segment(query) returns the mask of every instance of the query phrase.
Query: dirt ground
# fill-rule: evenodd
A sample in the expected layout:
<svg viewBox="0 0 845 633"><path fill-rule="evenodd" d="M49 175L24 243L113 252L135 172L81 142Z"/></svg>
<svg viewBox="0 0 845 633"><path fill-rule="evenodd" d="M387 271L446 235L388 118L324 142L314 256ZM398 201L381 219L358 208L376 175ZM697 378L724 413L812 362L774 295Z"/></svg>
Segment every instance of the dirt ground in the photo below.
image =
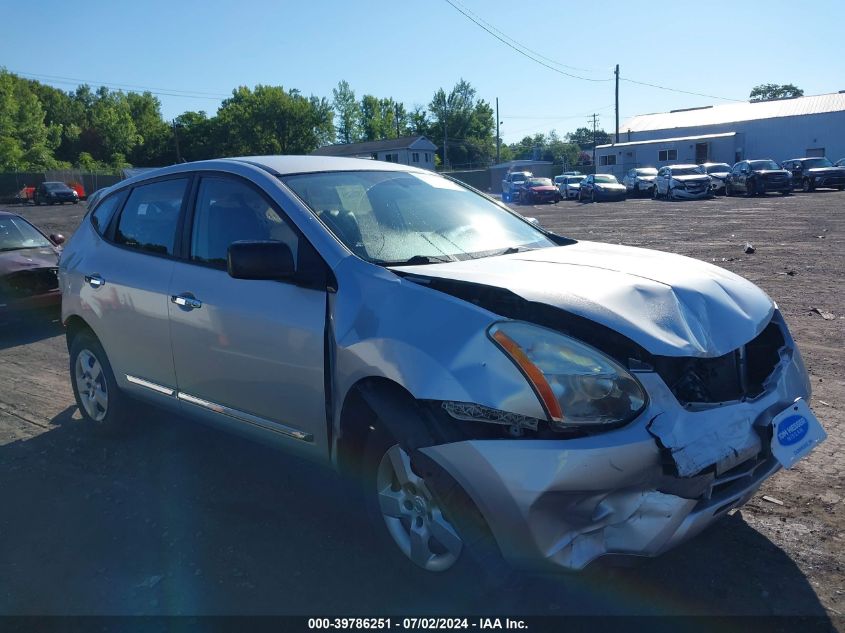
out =
<svg viewBox="0 0 845 633"><path fill-rule="evenodd" d="M576 238L627 244L681 253L726 267L760 285L780 306L801 349L814 383L813 407L830 438L795 468L775 474L749 504L674 551L631 569L596 569L574 577L527 579L520 590L479 600L403 574L374 543L351 486L322 468L153 410L145 413L143 427L122 440L97 439L80 428L67 373L67 357L61 325L47 319L0 330L0 614L469 614L620 614L801 615L831 617L831 626L842 627L845 608L845 465L842 442L845 429L845 192L677 203L642 200L596 204L567 203L518 209L554 231ZM10 207L51 232L72 233L85 210L79 207ZM757 249L753 255L743 252L747 240Z"/></svg>

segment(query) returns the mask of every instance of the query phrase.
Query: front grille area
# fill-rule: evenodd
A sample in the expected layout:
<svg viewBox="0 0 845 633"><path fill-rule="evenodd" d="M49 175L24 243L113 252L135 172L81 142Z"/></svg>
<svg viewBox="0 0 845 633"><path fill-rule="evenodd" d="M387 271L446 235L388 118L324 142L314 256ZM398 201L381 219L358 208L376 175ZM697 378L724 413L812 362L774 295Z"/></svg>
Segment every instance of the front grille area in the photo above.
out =
<svg viewBox="0 0 845 633"><path fill-rule="evenodd" d="M18 299L45 294L58 288L57 268L39 268L39 269L20 271L0 278L0 295L13 299Z"/></svg>
<svg viewBox="0 0 845 633"><path fill-rule="evenodd" d="M756 397L763 392L765 383L780 361L780 351L785 343L782 332L776 323L771 322L757 337L741 348L717 358L693 358L655 357L655 369L682 405L703 404L714 404Z"/></svg>

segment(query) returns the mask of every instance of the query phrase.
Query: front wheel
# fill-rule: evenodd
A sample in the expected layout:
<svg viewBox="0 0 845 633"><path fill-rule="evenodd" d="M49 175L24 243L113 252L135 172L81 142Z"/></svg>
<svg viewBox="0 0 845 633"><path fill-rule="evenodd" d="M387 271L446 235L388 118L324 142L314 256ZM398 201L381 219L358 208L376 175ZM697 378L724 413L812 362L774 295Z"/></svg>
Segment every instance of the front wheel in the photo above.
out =
<svg viewBox="0 0 845 633"><path fill-rule="evenodd" d="M447 476L451 484L445 484L444 474L427 472L424 477L407 451L383 429L377 428L368 437L365 448L363 480L365 501L368 515L377 535L386 543L397 565L406 567L408 573L416 574L424 582L432 582L442 589L444 583L456 583L456 589L483 592L500 587L514 579L514 573L504 560L485 520L463 489Z"/></svg>
<svg viewBox="0 0 845 633"><path fill-rule="evenodd" d="M813 188L812 184L808 178L804 178L802 182L802 191L806 193L813 191Z"/></svg>
<svg viewBox="0 0 845 633"><path fill-rule="evenodd" d="M756 185L756 181L746 181L746 197L752 197L755 195Z"/></svg>
<svg viewBox="0 0 845 633"><path fill-rule="evenodd" d="M94 335L89 332L81 332L73 338L70 348L70 374L73 392L78 407L84 421L95 431L104 434L112 435L124 430L128 421L130 410L128 398L118 387L110 364L104 349Z"/></svg>
<svg viewBox="0 0 845 633"><path fill-rule="evenodd" d="M591 193L591 200L590 198L591 203L595 203L597 202L595 190L592 190Z"/></svg>

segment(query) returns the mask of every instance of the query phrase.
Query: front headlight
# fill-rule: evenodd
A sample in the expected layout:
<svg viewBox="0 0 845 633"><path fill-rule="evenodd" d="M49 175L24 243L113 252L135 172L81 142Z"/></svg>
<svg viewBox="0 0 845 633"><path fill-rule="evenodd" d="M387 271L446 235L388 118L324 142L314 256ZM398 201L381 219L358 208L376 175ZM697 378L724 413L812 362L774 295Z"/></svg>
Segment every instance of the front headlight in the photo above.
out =
<svg viewBox="0 0 845 633"><path fill-rule="evenodd" d="M489 328L488 334L522 371L545 407L553 426L560 428L624 423L632 419L646 406L646 394L637 380L620 364L596 349L555 331L525 322L510 321L496 323Z"/></svg>

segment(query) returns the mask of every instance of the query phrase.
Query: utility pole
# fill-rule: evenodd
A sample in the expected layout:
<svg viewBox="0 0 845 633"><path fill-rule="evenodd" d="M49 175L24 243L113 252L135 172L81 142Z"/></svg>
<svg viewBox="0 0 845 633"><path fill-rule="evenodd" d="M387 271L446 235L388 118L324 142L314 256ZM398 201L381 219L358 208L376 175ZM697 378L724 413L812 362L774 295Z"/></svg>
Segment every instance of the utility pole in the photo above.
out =
<svg viewBox="0 0 845 633"><path fill-rule="evenodd" d="M175 146L176 158L176 162L177 164L182 162L179 145L178 132L178 128L175 118L172 122L172 126L174 135Z"/></svg>
<svg viewBox="0 0 845 633"><path fill-rule="evenodd" d="M596 142L597 116L598 116L595 112L592 116L593 128L593 141L592 162L595 171L596 159Z"/></svg>
<svg viewBox="0 0 845 633"><path fill-rule="evenodd" d="M447 111L444 103L444 110L443 133L443 163L442 168L445 172L447 163L447 120L446 113Z"/></svg>
<svg viewBox="0 0 845 633"><path fill-rule="evenodd" d="M619 64L617 64L615 68L615 143L619 144Z"/></svg>
<svg viewBox="0 0 845 633"><path fill-rule="evenodd" d="M400 137L400 130L399 107L398 102L394 107L394 115L396 126L396 130L397 138ZM617 125L617 136L618 134L618 123ZM618 91L618 86L617 89Z"/></svg>
<svg viewBox="0 0 845 633"><path fill-rule="evenodd" d="M500 124L499 111L499 105L498 98L496 98L496 164L498 165L500 162L500 130L499 128Z"/></svg>

